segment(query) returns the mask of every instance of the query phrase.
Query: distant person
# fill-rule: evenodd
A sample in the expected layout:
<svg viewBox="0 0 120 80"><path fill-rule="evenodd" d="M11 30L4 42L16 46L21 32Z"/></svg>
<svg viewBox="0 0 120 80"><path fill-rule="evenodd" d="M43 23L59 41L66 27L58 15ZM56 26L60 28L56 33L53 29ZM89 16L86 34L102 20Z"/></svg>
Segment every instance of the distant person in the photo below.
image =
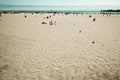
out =
<svg viewBox="0 0 120 80"><path fill-rule="evenodd" d="M90 18L93 16L89 15L89 19Z"/></svg>
<svg viewBox="0 0 120 80"><path fill-rule="evenodd" d="M96 21L96 18L93 18L93 21Z"/></svg>

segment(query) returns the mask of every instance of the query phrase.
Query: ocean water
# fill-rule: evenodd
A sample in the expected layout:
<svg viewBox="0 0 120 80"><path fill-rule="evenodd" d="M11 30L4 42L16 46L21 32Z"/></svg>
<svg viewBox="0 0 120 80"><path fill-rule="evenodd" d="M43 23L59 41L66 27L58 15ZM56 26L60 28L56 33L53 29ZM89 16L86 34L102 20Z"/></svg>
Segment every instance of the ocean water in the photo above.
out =
<svg viewBox="0 0 120 80"><path fill-rule="evenodd" d="M0 12L4 11L13 12L58 12L62 13L60 12L65 13L77 13L92 14L100 14L100 12L102 8L96 7L81 6L0 6ZM117 12L112 12L112 14L120 14L120 12L115 13Z"/></svg>

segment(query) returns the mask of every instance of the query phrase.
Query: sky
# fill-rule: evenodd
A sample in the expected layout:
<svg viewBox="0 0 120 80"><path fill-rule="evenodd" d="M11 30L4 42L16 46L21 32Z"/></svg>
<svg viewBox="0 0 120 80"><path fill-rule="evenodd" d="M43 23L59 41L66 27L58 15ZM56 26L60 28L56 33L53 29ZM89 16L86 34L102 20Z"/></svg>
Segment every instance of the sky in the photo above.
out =
<svg viewBox="0 0 120 80"><path fill-rule="evenodd" d="M85 5L89 6L90 5L95 6L93 5L102 6L100 5L109 6L107 5L112 6L120 6L120 0L0 0L0 5L21 5L28 6L26 5L37 6L81 6Z"/></svg>

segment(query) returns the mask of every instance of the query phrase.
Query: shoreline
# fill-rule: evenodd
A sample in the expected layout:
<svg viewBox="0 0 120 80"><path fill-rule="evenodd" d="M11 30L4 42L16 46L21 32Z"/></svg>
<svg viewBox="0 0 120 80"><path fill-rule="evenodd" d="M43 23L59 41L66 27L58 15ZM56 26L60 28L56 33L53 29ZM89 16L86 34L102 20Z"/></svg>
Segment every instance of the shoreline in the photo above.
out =
<svg viewBox="0 0 120 80"><path fill-rule="evenodd" d="M42 13L51 13L64 14L115 14L119 15L120 14L120 10L119 9L117 10L0 10L0 13L8 14L8 13L12 14L17 13L33 13L37 14Z"/></svg>

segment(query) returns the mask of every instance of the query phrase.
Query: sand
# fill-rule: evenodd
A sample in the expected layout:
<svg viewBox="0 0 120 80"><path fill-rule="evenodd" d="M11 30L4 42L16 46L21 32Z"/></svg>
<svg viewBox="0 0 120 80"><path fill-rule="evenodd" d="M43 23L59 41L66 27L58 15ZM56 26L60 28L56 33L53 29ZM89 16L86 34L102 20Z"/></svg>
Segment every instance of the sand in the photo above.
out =
<svg viewBox="0 0 120 80"><path fill-rule="evenodd" d="M80 14L76 15L71 14L67 15L63 14L56 14L54 17L53 14L47 13L43 14L33 14L33 15L29 13L23 14L25 13L21 13L19 14L2 14L0 18L0 80L120 80L120 15L102 16L104 15L98 14L92 14L92 17L90 17L86 14L82 15ZM46 19L46 17L51 15L51 18ZM97 20L93 21L93 19L94 18ZM26 19L25 17L26 14Z"/></svg>

